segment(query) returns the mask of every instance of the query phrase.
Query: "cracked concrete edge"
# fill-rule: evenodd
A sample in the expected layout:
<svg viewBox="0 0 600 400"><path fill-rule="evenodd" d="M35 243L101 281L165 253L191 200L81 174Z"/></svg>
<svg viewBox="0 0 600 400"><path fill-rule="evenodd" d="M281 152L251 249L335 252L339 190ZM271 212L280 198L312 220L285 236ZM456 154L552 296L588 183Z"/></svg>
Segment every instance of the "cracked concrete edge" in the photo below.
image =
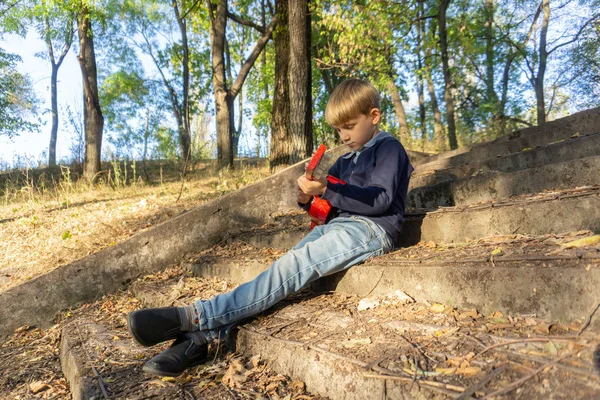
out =
<svg viewBox="0 0 600 400"><path fill-rule="evenodd" d="M409 207L426 208L432 208L440 206L457 206L503 199L529 193L538 193L547 190L558 190L576 187L600 185L600 177L597 172L600 168L600 155L557 163L515 172L486 171L476 175L455 180L452 176L439 176L439 182L425 186L415 187L408 191Z"/></svg>
<svg viewBox="0 0 600 400"><path fill-rule="evenodd" d="M68 326L62 329L61 335L60 352L59 356L62 370L69 385L71 394L73 400L86 400L94 397L98 398L100 391L97 383L95 379L91 378L91 369L82 362L76 351L82 344L79 339L74 336L72 331Z"/></svg>
<svg viewBox="0 0 600 400"><path fill-rule="evenodd" d="M586 196L527 203L509 205L502 207L492 207L481 209L468 209L457 212L434 212L426 214L424 218L414 217L406 220L404 232L401 236L400 244L409 242L413 244L419 241L432 241L438 243L446 243L463 242L479 238L501 235L514 234L537 235L585 230L589 230L600 233L600 197L597 193Z"/></svg>
<svg viewBox="0 0 600 400"><path fill-rule="evenodd" d="M431 165L431 169L416 171L411 177L410 188L431 184L432 179L449 177L454 178L461 178L477 172L483 172L491 170L505 172L516 172L528 169L574 160L581 158L595 156L600 154L600 132L546 145L541 147L522 150L508 155L499 155L469 163L458 165Z"/></svg>
<svg viewBox="0 0 600 400"><path fill-rule="evenodd" d="M475 308L487 316L498 310L508 314L534 314L538 317L562 322L581 321L587 318L598 303L597 293L600 282L600 265L592 260L570 259L566 260L542 261L483 262L475 264L437 265L423 265L416 263L412 265L380 265L376 259L369 263L354 267L344 273L325 278L320 281L318 290L334 290L339 292L364 296L370 292L371 296L388 294L396 290L401 290L418 301L437 302L459 308Z"/></svg>
<svg viewBox="0 0 600 400"><path fill-rule="evenodd" d="M137 234L115 246L111 246L0 293L0 336L7 336L22 325L50 326L56 315L61 310L94 300L105 294L116 291L137 277L160 270L181 260L186 254L200 251L220 242L225 236L242 229L263 224L271 220L271 215L279 211L297 208L296 199L296 179L304 170L304 160L256 183L208 202L185 213L162 223L151 229ZM333 150L334 157L344 151L341 146Z"/></svg>
<svg viewBox="0 0 600 400"><path fill-rule="evenodd" d="M367 263L355 266L344 272L321 278L312 284L314 291L334 291L362 297L370 295L386 295L400 289L418 301L438 302L460 308L474 308L488 316L497 310L512 314L534 314L541 318L569 322L586 318L597 304L597 289L600 285L600 264L588 259L562 259L542 261L508 261L460 263L431 262L424 264L417 262L400 264L376 258ZM209 266L196 264L192 269L196 276L207 278L218 276L241 284L252 279L269 267L266 263L255 262L241 266L228 262L219 262ZM164 304L151 297L149 304ZM135 295L144 299L145 293ZM578 300L565 302L565 298Z"/></svg>
<svg viewBox="0 0 600 400"><path fill-rule="evenodd" d="M536 126L517 130L493 141L477 144L438 154L418 160L414 164L417 170L424 170L435 164L458 165L480 160L492 158L502 154L517 152L525 148L533 148L557 141L567 139L575 134L585 135L600 132L600 108L595 108L573 114L569 116L548 122L543 126Z"/></svg>
<svg viewBox="0 0 600 400"><path fill-rule="evenodd" d="M409 391L410 383L407 384L389 379L385 380L363 376L369 369L361 363L353 363L347 359L343 359L316 346L306 346L298 342L285 341L240 327L235 340L237 350L246 356L261 355L262 360L267 360L269 367L280 373L302 381L306 384L307 391L325 396L333 400L378 400L384 398L397 399L401 398L419 400L448 399L447 396L440 395L423 387L419 388L415 386Z"/></svg>
<svg viewBox="0 0 600 400"><path fill-rule="evenodd" d="M537 235L584 230L589 230L600 233L600 197L597 193L587 196L540 202L514 204L500 207L491 207L479 209L466 209L460 212L453 212L452 209L415 215L407 215L403 228L396 243L396 247L409 247L421 241L433 241L439 243L448 243L465 242L470 239L518 233L522 234ZM255 247L269 247L275 243L277 248L288 249L294 246L307 231L282 231L257 235L251 241Z"/></svg>

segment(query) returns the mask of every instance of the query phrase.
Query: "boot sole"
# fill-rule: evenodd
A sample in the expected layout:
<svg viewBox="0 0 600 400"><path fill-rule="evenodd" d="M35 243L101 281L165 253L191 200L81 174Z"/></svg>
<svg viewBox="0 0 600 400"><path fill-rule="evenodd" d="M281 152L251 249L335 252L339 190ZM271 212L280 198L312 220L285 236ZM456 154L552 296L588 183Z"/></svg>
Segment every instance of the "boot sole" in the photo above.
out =
<svg viewBox="0 0 600 400"><path fill-rule="evenodd" d="M189 369L202 364L206 362L208 358L192 363L182 371L177 373L175 372L162 371L162 370L148 366L147 363L143 365L142 371L149 374L157 376L161 376L174 377L180 376L184 372Z"/></svg>

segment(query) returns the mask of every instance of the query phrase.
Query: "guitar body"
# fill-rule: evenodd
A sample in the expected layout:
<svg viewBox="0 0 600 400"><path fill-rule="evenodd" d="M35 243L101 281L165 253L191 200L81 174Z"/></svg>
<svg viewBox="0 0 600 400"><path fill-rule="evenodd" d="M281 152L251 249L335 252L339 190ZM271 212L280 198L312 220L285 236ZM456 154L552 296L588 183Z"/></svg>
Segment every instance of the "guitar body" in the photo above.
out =
<svg viewBox="0 0 600 400"><path fill-rule="evenodd" d="M327 174L328 166L326 165L330 158L329 154L326 154L326 146L322 143L306 166L305 171L306 177L310 180L319 179L324 175L328 181L335 184L347 184L342 180ZM317 195L313 196L311 205L308 213L312 220L310 229L312 230L315 226L327 223L332 213L332 205L326 200Z"/></svg>
<svg viewBox="0 0 600 400"><path fill-rule="evenodd" d="M313 200L310 207L308 213L311 218L311 225L310 229L312 230L315 226L320 225L327 223L331 216L333 208L329 202L319 196L313 196ZM332 183L339 184L343 184L347 183L342 180L329 175L328 174L327 180Z"/></svg>

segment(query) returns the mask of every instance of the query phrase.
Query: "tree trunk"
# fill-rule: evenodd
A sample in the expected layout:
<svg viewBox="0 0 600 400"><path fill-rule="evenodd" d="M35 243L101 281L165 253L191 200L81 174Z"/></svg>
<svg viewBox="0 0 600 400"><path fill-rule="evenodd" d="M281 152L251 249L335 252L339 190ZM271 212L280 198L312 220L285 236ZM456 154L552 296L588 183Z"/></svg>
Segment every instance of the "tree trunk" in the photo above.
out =
<svg viewBox="0 0 600 400"><path fill-rule="evenodd" d="M52 123L49 147L49 167L53 167L56 166L56 147L57 143L58 123L58 113L57 90L57 80L58 68L52 59L51 86L51 101Z"/></svg>
<svg viewBox="0 0 600 400"><path fill-rule="evenodd" d="M494 86L494 67L495 63L494 56L494 36L493 31L494 9L494 0L485 0L484 8L485 18L484 28L485 32L486 56L485 62L486 66L486 82L487 100L493 107L493 112L495 118L498 112L498 98Z"/></svg>
<svg viewBox="0 0 600 400"><path fill-rule="evenodd" d="M538 126L544 125L546 121L546 115L544 93L544 80L548 54L546 46L547 42L547 34L550 17L550 7L549 0L543 0L542 4L543 14L543 19L540 36L539 53L539 62L537 75L534 80L534 86L537 103L537 118Z"/></svg>
<svg viewBox="0 0 600 400"><path fill-rule="evenodd" d="M242 66L230 89L228 89L225 69L225 43L227 19L227 0L219 0L216 6L211 0L207 0L211 26L210 31L212 62L213 84L215 99L217 134L217 160L219 168L233 167L232 135L235 128L233 109L234 101L242 86L250 70L271 36L278 20L274 17Z"/></svg>
<svg viewBox="0 0 600 400"><path fill-rule="evenodd" d="M446 13L451 0L441 0L438 16L438 23L441 53L444 82L444 98L446 105L446 113L448 128L448 138L450 149L457 149L457 145L454 103L452 93L453 84L452 77L449 65L448 46L448 42L446 24Z"/></svg>
<svg viewBox="0 0 600 400"><path fill-rule="evenodd" d="M93 181L100 169L102 138L104 121L99 101L97 75L92 28L89 10L84 2L77 16L79 44L80 46L80 52L78 59L82 73L83 83L85 142L86 140L83 174L88 180Z"/></svg>
<svg viewBox="0 0 600 400"><path fill-rule="evenodd" d="M410 136L406 118L405 111L403 105L402 100L399 94L399 91L393 79L394 78L390 78L387 84L392 100L397 117L399 125L400 140L406 145L409 143Z"/></svg>
<svg viewBox="0 0 600 400"><path fill-rule="evenodd" d="M186 21L181 16L178 6L177 1L173 1L172 6L179 26L182 39L182 52L183 80L183 110L182 121L183 125L182 129L179 129L179 141L182 160L187 161L191 155L191 141L189 93L190 80L189 59L189 52Z"/></svg>
<svg viewBox="0 0 600 400"><path fill-rule="evenodd" d="M274 94L273 105L273 111L271 125L271 138L269 164L272 172L282 165L289 165L288 141L290 125L290 107L288 94L289 82L289 63L290 51L289 47L290 43L289 38L288 24L282 23L277 28L274 36L275 58ZM288 0L276 0L276 15L280 21L288 21Z"/></svg>
<svg viewBox="0 0 600 400"><path fill-rule="evenodd" d="M45 21L45 39L49 57L51 64L51 101L52 123L49 147L49 160L48 165L53 168L56 164L56 151L58 127L59 120L58 119L57 82L58 71L63 61L71 46L74 34L73 29L73 20L70 19L65 31L65 41L62 52L56 61L52 41L52 31L48 14L49 13L45 11L44 23ZM42 7L46 10L46 1L42 0Z"/></svg>
<svg viewBox="0 0 600 400"><path fill-rule="evenodd" d="M311 77L310 44L311 38L310 17L307 0L288 0L289 12L288 18L289 32L289 86L288 90L290 103L290 136L288 141L290 145L288 149L289 153L288 158L290 165L309 156L313 151L312 130L312 110Z"/></svg>
<svg viewBox="0 0 600 400"><path fill-rule="evenodd" d="M430 47L424 46L424 52L425 56L424 71L426 81L432 109L434 124L434 140L439 151L445 151L446 148L441 113L439 107L431 70L431 65L434 65ZM435 35L436 27L433 20L430 26L431 35Z"/></svg>
<svg viewBox="0 0 600 400"><path fill-rule="evenodd" d="M426 113L424 93L423 64L422 54L423 40L425 35L424 22L422 19L424 15L424 0L420 0L418 6L418 16L420 19L417 24L417 46L416 50L417 56L417 77L416 77L419 108L419 117L421 129L421 135L422 149L428 137L426 122Z"/></svg>
<svg viewBox="0 0 600 400"><path fill-rule="evenodd" d="M210 36L211 36L213 83L215 95L217 138L217 159L218 167L222 168L233 165L233 156L231 146L230 110L228 106L228 95L226 78L225 57L225 37L227 20L226 16L227 10L227 0L219 0L216 6L212 4L211 0L207 0L210 14L211 24Z"/></svg>

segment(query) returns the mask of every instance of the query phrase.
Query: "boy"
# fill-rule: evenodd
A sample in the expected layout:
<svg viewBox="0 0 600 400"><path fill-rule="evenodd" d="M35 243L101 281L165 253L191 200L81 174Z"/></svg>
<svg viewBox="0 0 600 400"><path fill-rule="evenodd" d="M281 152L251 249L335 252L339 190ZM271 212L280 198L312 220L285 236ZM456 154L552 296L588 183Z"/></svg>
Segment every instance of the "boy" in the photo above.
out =
<svg viewBox="0 0 600 400"><path fill-rule="evenodd" d="M189 306L136 310L128 316L129 331L140 345L149 346L171 339L176 339L172 346L144 364L144 371L157 375L176 376L188 368L204 361L207 356L208 343L227 334L236 322L261 312L317 279L346 269L369 258L390 251L402 227L409 179L413 170L403 146L387 132L379 131L378 126L381 117L379 94L369 82L352 79L343 82L333 92L327 105L325 116L328 123L335 128L342 142L352 151L338 159L328 172L347 184L334 184L324 179L310 182L303 174L298 180L298 203L306 209L313 195L320 195L331 203L336 211L329 223L316 227L292 249L253 280L210 300L200 300Z"/></svg>

